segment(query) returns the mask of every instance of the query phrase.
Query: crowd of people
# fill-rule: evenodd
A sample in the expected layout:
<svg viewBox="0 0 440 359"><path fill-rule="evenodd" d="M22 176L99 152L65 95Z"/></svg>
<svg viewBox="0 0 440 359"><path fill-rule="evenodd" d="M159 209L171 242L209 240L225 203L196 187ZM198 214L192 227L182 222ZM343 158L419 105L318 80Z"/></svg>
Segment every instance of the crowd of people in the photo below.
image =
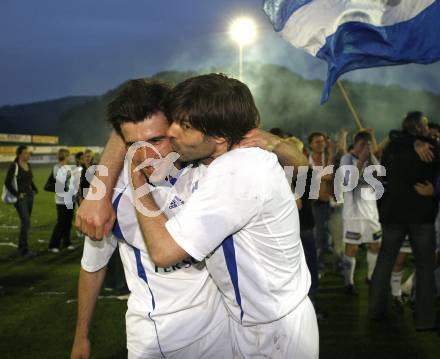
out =
<svg viewBox="0 0 440 359"><path fill-rule="evenodd" d="M314 172L319 181L319 196L315 199L307 198L308 191L297 201L300 215L302 241L312 278L311 295L316 295L320 276L325 274L324 253L332 253L334 270L341 273L347 295L358 296L355 284L356 259L360 245L366 246L367 274L365 280L370 287L369 314L372 319L382 320L385 316L388 302L387 297L391 293L393 309L400 314L405 309L401 290L414 305L416 330L427 330L436 326L435 299L439 292L439 227L440 219L438 215L439 173L439 156L440 126L429 121L422 112L414 111L405 116L400 130L392 130L387 138L378 144L373 129L360 130L354 134L350 144L346 129L340 131L337 141L333 141L323 132L312 132L308 138L309 148L303 151L309 160L309 181ZM403 270L408 253L413 253L415 266L413 272L402 285ZM285 138L289 138L280 128L274 128L271 132ZM368 170L369 175L376 173L376 182L364 180ZM317 308L318 317L325 317L327 313ZM344 186L348 189L341 194L337 189ZM350 171L350 165L359 171Z"/></svg>
<svg viewBox="0 0 440 359"><path fill-rule="evenodd" d="M75 164L71 164L72 160L70 152L67 148L59 148L58 153L58 161L50 171L44 190L54 193L57 220L50 238L48 248L49 252L57 253L63 248L70 250L76 249L70 240L74 211L81 203L89 186L89 182L86 177L87 170L93 165L93 151L89 149L75 154ZM7 201L14 205L20 220L20 232L18 244L19 255L23 257L34 257L37 253L28 248L28 235L30 228L34 197L39 192L33 180L32 165L28 162L31 154L26 144L17 147L15 160L9 165L4 184L11 198ZM77 237L83 238L82 232L77 231Z"/></svg>
<svg viewBox="0 0 440 359"><path fill-rule="evenodd" d="M318 319L325 319L327 312L316 306L320 278L331 270L339 271L346 295L358 296L355 273L360 246L366 246L367 274L365 280L369 285L369 317L373 320L385 320L390 294L395 310L403 311L402 276L406 254L413 252L415 268L405 286L411 288L415 326L420 331L439 329L435 310L436 286L435 275L439 244L435 229L440 189L440 126L429 122L422 112L410 112L403 119L401 128L392 132L379 144L372 129L359 129L351 138L344 128L334 141L325 132L312 132L304 142L278 128L267 131L260 129L260 118L250 91L243 83L222 75L212 74L190 78L172 88L163 83L140 79L128 81L109 105L107 116L113 129L100 161L107 169L105 175L98 170L92 180L82 183L80 188L104 186L103 197L94 200L80 195L70 200L79 204L75 224L85 239L79 279L77 324L71 359L90 357L89 330L95 304L104 280L108 263L118 246L130 294L126 319L128 357L136 358L247 358L255 355L284 358L317 358L319 354ZM22 148L9 170L6 181L12 192L14 175L21 183L15 193L19 200L16 205L26 239L35 188L31 175L23 174L28 156ZM55 253L62 243L69 249L73 207L68 208L65 198L56 197L57 221L49 247ZM70 153L60 149L58 165L53 168L52 178L62 178L63 192L67 192L74 174L65 170ZM84 167L79 154L76 168ZM26 254L27 246L21 245L19 250ZM325 260L332 257L332 267Z"/></svg>

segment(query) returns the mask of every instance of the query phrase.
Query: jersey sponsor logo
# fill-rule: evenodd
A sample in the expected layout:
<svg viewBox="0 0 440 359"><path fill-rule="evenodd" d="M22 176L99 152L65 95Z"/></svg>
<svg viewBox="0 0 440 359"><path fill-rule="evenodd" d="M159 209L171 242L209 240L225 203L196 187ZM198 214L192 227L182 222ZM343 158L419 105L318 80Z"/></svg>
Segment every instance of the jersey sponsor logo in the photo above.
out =
<svg viewBox="0 0 440 359"><path fill-rule="evenodd" d="M175 196L173 200L171 202L169 206L169 208L170 210L175 208L179 206L184 204L185 202L176 196Z"/></svg>
<svg viewBox="0 0 440 359"><path fill-rule="evenodd" d="M189 268L199 263L198 261L191 257L186 259L185 259L178 263L172 266L164 268L159 267L155 265L155 273L171 273L181 269L188 268Z"/></svg>

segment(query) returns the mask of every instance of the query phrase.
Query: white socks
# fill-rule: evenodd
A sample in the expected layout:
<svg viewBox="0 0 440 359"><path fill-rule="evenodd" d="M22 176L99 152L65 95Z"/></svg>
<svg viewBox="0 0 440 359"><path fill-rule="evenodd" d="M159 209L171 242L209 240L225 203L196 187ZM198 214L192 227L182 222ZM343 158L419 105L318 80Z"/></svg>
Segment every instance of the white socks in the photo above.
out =
<svg viewBox="0 0 440 359"><path fill-rule="evenodd" d="M402 293L401 288L401 284L402 276L403 272L401 271L399 272L392 272L391 281L391 291L393 296L396 297L401 297Z"/></svg>
<svg viewBox="0 0 440 359"><path fill-rule="evenodd" d="M374 253L373 253L368 250L367 253L367 262L368 272L367 276L368 280L371 280L372 276L373 273L376 265L378 254Z"/></svg>
<svg viewBox="0 0 440 359"><path fill-rule="evenodd" d="M345 281L345 285L353 285L354 283L354 275L356 264L356 259L355 257L351 257L344 254L343 259L344 277Z"/></svg>
<svg viewBox="0 0 440 359"><path fill-rule="evenodd" d="M412 289L415 284L415 280L416 280L415 276L415 272L414 271L401 287L402 292L407 295L410 296L412 291Z"/></svg>

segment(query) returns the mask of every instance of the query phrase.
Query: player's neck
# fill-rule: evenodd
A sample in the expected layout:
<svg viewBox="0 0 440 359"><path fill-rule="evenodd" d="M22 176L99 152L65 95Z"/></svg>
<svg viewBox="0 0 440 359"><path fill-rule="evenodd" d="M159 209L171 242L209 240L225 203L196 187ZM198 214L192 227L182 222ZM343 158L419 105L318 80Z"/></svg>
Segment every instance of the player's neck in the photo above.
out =
<svg viewBox="0 0 440 359"><path fill-rule="evenodd" d="M210 156L205 158L201 160L201 163L208 165L214 161L214 160L222 155L227 152L228 152L228 146L227 142L223 142L223 143L217 143L213 151Z"/></svg>

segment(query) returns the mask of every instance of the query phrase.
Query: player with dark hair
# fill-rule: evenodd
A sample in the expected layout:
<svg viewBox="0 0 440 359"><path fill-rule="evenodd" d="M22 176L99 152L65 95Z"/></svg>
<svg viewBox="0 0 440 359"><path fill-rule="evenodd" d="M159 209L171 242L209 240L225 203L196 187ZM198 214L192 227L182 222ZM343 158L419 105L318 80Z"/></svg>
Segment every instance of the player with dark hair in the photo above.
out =
<svg viewBox="0 0 440 359"><path fill-rule="evenodd" d="M106 273L106 267L113 253L118 245L130 293L126 317L128 357L132 359L137 358L169 358L182 359L205 358L227 358L232 356L232 349L228 333L227 315L218 290L209 275L203 262L198 262L188 256L172 266L155 265L151 259L140 230L133 204L133 193L129 187L129 164L120 174L113 197L113 205L116 211L117 221L113 228L112 234L99 242L86 237L80 272L78 292L78 314L75 338L71 359L82 358L90 356L89 328L95 304ZM128 148L137 141L145 141L150 147L143 148L147 156L166 157L172 149L166 133L169 123L163 112L162 101L171 89L166 84L138 79L127 82L116 97L108 106L108 120ZM156 184L155 199L166 208L165 213L171 218L183 202L167 194L174 188L176 178L161 178ZM150 176L153 172L151 166L143 171L143 175Z"/></svg>
<svg viewBox="0 0 440 359"><path fill-rule="evenodd" d="M137 206L138 219L152 259L158 266L169 266L190 256L198 260L206 260L207 268L222 294L230 316L230 329L236 358L245 358L253 356L317 358L319 349L316 315L308 296L310 277L299 235L298 211L289 184L276 156L259 148L234 148L248 132L259 125L259 115L249 89L240 81L216 74L191 78L177 85L171 92L166 106L167 114L173 121L168 132L174 147L184 161L199 161L199 174L191 183L191 195L180 212L168 220L164 214L153 217L143 215ZM138 199L138 204L149 211L157 211L158 207L150 194ZM148 182L143 173L133 170L132 177L135 191ZM258 168L259 176L254 174Z"/></svg>
<svg viewBox="0 0 440 359"><path fill-rule="evenodd" d="M241 140L238 146L247 147L260 147L275 152L282 164L296 166L305 165L307 162L302 153L293 146L278 137L259 129L253 128L248 133L240 134ZM77 225L83 231L97 239L101 238L103 232L113 224L112 217L112 212L107 204L112 191L107 187L106 196L98 201L85 200L82 205L77 216ZM182 209L184 204L194 188L197 178L202 174L203 166L186 168L182 173L172 180L175 185L160 186L161 190L168 188L168 197L172 199L168 206L169 210L165 209L166 216L172 215ZM120 167L120 159L125 146L114 134L112 134L101 158L101 164L105 164L109 170L109 176L100 176L98 172L99 179L108 185L113 185L113 179ZM144 127L144 122L138 122L124 125L130 133L124 134L124 139L127 145L131 144L130 138L136 139L149 138L156 135L154 126ZM121 214L128 212L123 210L126 196L124 192L116 213ZM149 165L142 170L143 175L148 177L155 173ZM193 320L202 321L206 319L194 314ZM129 212L129 217L132 222L135 216ZM194 358L201 356L193 352L192 354ZM143 241L142 236L137 236L137 240ZM177 268L181 265L175 265L167 268ZM188 330L184 331L189 335L192 331ZM164 139L158 142L159 148ZM158 196L156 190L152 197ZM161 128L165 128L162 121ZM118 217L119 228L121 223ZM309 337L312 341L315 337ZM154 188L158 190L157 184ZM222 345L219 339L218 344ZM143 245L138 242L138 246ZM127 194L132 193L128 190ZM158 264L157 268L162 267ZM316 351L317 347L312 349ZM247 98L251 99L248 94ZM140 151L141 154L146 152ZM174 297L167 296L171 299Z"/></svg>

